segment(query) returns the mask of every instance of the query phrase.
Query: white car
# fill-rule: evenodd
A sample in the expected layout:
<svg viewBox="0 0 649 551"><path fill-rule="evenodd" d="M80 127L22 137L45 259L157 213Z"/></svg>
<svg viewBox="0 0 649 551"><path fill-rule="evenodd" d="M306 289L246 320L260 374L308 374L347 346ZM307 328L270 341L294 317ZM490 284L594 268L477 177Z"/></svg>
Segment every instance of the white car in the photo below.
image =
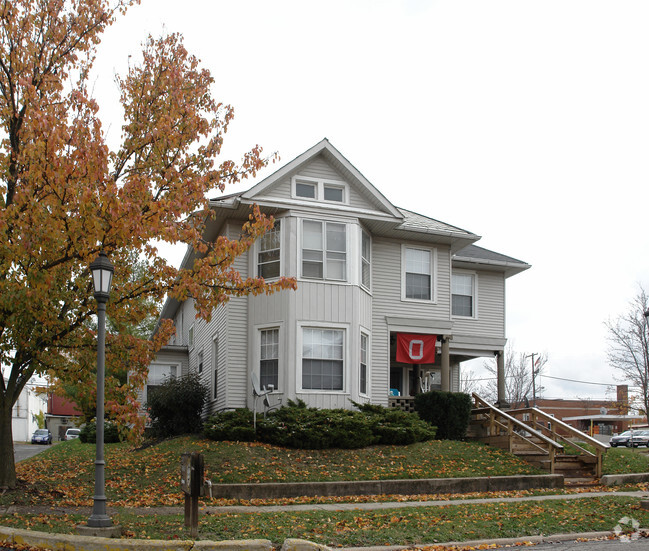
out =
<svg viewBox="0 0 649 551"><path fill-rule="evenodd" d="M65 441L79 438L80 434L80 429L76 428L68 428L65 434Z"/></svg>

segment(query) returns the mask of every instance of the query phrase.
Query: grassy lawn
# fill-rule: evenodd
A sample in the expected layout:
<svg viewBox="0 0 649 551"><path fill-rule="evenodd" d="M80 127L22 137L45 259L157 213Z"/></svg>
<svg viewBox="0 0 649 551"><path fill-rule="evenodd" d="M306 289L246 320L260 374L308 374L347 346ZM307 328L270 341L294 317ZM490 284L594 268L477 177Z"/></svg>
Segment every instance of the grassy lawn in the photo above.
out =
<svg viewBox="0 0 649 551"><path fill-rule="evenodd" d="M207 476L214 482L246 482L460 477L532 474L538 471L511 455L479 444L435 441L402 447L385 446L354 450L291 450L259 444L214 442L194 437L181 437L136 450L125 444L106 444L106 488L110 507L140 507L181 505L184 499L179 489L179 455L187 450L204 453ZM279 545L287 537L303 538L323 544L349 546L432 543L456 540L602 530L612 530L620 518L627 516L638 520L642 526L649 526L649 511L640 509L638 499L613 495L603 498L588 498L577 502L556 500L539 502L482 504L449 504L444 506L366 511L319 511L274 513L200 514L201 538L213 540L252 538L269 539ZM92 506L95 447L75 440L59 444L16 466L21 487L16 491L0 496L0 505ZM181 515L139 515L120 510L113 518L125 528L125 537L160 539L188 539ZM0 516L1 525L53 532L74 533L76 525L88 521L85 515L59 514L18 514ZM649 472L649 454L638 450L612 449L606 455L604 470L606 474L638 472ZM322 498L330 502L417 499L413 496L360 496L355 498ZM284 502L317 502L320 498L296 499ZM224 505L226 500L214 500L203 505ZM553 492L538 490L517 494L528 495ZM516 493L489 494L494 497L510 497Z"/></svg>
<svg viewBox="0 0 649 551"><path fill-rule="evenodd" d="M478 444L446 441L434 441L406 446L382 446L353 450L295 450L254 443L215 442L194 437L181 437L139 450L133 450L125 444L106 444L106 492L111 505L132 507L182 504L183 497L179 490L181 452L198 451L205 455L206 477L217 483L275 482L466 477L532 474L540 471L505 452ZM55 504L61 506L92 506L92 487L94 479L94 446L74 440L59 444L17 466L17 476L22 482L20 491L0 497L0 504Z"/></svg>
<svg viewBox="0 0 649 551"><path fill-rule="evenodd" d="M287 538L300 538L332 546L358 546L396 544L418 544L504 537L521 537L534 535L594 531L611 531L622 517L626 516L638 520L641 526L649 526L649 511L639 509L638 499L611 496L603 498L587 498L578 502L555 500L540 502L479 504L382 510L378 511L318 511L275 513L201 514L199 519L200 539L217 540L256 538L269 539L278 546ZM138 515L119 513L112 518L125 528L125 537L145 539L188 539L181 515ZM60 515L43 515L7 516L1 519L3 525L51 532L74 533L76 524L85 522L88 518L80 515Z"/></svg>

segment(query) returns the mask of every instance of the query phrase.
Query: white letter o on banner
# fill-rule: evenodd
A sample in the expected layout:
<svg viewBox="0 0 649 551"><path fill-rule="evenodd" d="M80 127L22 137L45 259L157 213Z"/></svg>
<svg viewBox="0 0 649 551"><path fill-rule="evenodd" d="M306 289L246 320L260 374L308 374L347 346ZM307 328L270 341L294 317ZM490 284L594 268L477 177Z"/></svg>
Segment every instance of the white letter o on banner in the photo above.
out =
<svg viewBox="0 0 649 551"><path fill-rule="evenodd" d="M423 358L424 354L424 342L421 340L411 340L409 344L409 357L413 360L419 360ZM419 353L415 356L413 348L415 344L419 346Z"/></svg>

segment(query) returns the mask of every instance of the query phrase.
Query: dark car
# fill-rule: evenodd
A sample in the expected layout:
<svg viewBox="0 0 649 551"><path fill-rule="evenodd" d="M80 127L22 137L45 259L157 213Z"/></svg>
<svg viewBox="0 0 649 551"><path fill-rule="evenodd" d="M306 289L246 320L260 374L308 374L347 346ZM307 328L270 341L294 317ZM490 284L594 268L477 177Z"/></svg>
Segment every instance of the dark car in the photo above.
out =
<svg viewBox="0 0 649 551"><path fill-rule="evenodd" d="M634 431L632 437L628 439L627 446L630 447L635 447L644 446L649 447L649 430L640 430Z"/></svg>
<svg viewBox="0 0 649 551"><path fill-rule="evenodd" d="M617 447L619 446L626 447L629 440L633 432L634 431L628 430L623 432L618 435L614 436L610 439L609 444L612 447Z"/></svg>
<svg viewBox="0 0 649 551"><path fill-rule="evenodd" d="M52 442L52 436L51 432L47 429L37 429L33 434L31 440L31 444L43 444L50 445Z"/></svg>

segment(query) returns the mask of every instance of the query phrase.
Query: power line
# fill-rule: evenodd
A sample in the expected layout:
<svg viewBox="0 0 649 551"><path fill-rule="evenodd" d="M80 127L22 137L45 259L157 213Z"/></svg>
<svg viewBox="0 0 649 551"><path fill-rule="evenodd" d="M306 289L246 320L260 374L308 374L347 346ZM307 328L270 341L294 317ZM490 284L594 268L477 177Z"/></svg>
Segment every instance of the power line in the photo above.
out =
<svg viewBox="0 0 649 551"><path fill-rule="evenodd" d="M577 380L557 377L541 374L540 377L544 377L552 379L578 383L595 385L611 387L609 386L616 386L615 383L601 383L586 381Z"/></svg>

